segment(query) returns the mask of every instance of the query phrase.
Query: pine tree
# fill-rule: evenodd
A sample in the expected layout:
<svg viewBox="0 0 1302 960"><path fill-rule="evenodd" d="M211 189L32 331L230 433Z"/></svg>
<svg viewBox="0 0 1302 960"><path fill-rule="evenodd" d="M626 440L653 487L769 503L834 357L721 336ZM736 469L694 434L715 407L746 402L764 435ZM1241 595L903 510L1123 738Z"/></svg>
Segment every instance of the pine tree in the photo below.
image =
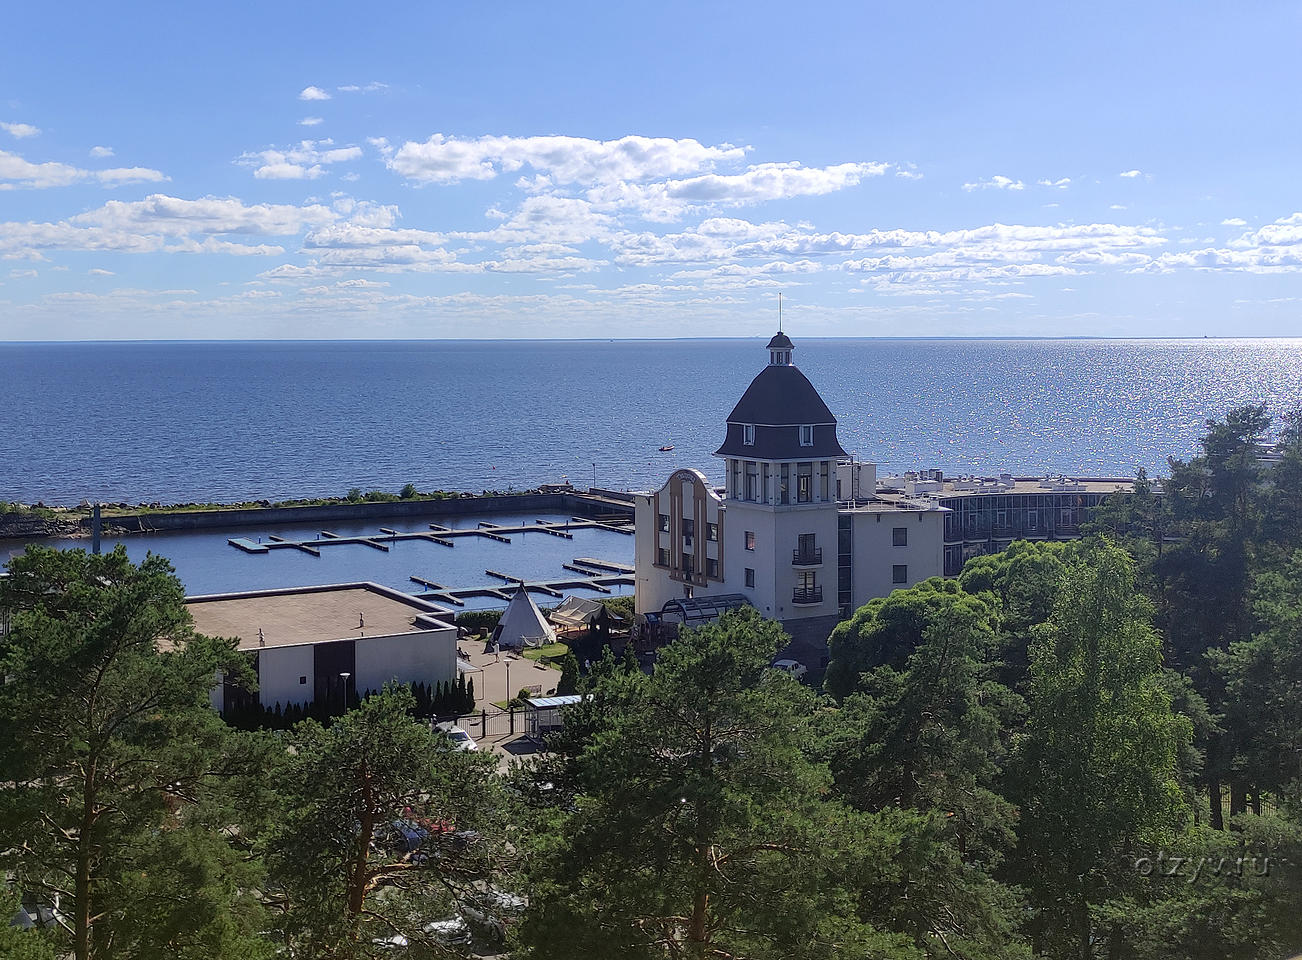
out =
<svg viewBox="0 0 1302 960"><path fill-rule="evenodd" d="M239 677L248 665L232 644L194 634L183 591L166 559L151 555L135 566L121 547L101 555L34 547L8 563L9 578L0 578L0 608L10 611L10 628L0 640L0 766L7 787L0 791L0 867L20 889L58 900L64 921L54 933L60 954L82 960L110 956L265 956L254 935L261 914L248 891L257 886L257 869L232 849L230 836L205 828L210 816L228 825L237 821L224 807L220 785L237 770L240 753L252 739L231 730L210 707L210 688L219 669Z"/></svg>
<svg viewBox="0 0 1302 960"><path fill-rule="evenodd" d="M401 934L414 954L440 956L447 952L426 930L431 917L451 916L469 908L482 914L500 906L490 892L512 882L513 863L504 797L493 757L475 752L448 750L445 738L409 715L415 699L406 687L395 687L369 698L327 728L309 720L287 736L276 777L280 789L279 810L266 843L271 880L285 895L287 908L279 927L290 956L348 958L379 955L374 943ZM404 833L393 837L386 829L398 820L408 825ZM434 825L454 824L457 830L435 829Z"/></svg>
<svg viewBox="0 0 1302 960"><path fill-rule="evenodd" d="M847 875L865 868L859 851L875 851L883 839L870 821L825 799L831 779L804 755L814 694L767 665L785 636L778 625L746 609L684 634L660 653L654 675L615 670L599 697L610 704L609 725L577 758L583 798L537 860L534 899L543 906L528 913L520 938L533 960L677 957L815 958L916 956L904 938L880 932L858 917L859 900Z"/></svg>

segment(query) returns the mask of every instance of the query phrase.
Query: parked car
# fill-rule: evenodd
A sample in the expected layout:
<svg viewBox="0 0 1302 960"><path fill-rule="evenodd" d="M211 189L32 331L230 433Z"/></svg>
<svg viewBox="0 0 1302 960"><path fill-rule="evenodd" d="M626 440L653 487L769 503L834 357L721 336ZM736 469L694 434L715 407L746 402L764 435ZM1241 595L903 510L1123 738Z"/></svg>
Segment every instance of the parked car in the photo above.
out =
<svg viewBox="0 0 1302 960"><path fill-rule="evenodd" d="M450 741L454 749L474 751L478 749L477 744L464 729L449 721L445 721L437 724L436 728L445 734Z"/></svg>
<svg viewBox="0 0 1302 960"><path fill-rule="evenodd" d="M781 670L790 674L798 680L801 680L807 672L807 667L802 663L793 659L777 659L771 665L773 668Z"/></svg>
<svg viewBox="0 0 1302 960"><path fill-rule="evenodd" d="M473 901L463 902L462 909L463 915L470 923L473 929L480 934L499 941L505 939L507 928L523 914L527 906L527 901L523 896L490 887L476 895Z"/></svg>
<svg viewBox="0 0 1302 960"><path fill-rule="evenodd" d="M471 940L471 933L465 918L458 916L447 919L433 922L427 925L424 930L431 938L446 945L461 944L468 944Z"/></svg>
<svg viewBox="0 0 1302 960"><path fill-rule="evenodd" d="M423 927L423 932L432 940L448 946L469 944L472 938L469 926L463 917L458 916L432 922ZM376 939L372 942L376 947L386 950L406 950L410 945L409 937L396 933L388 937Z"/></svg>

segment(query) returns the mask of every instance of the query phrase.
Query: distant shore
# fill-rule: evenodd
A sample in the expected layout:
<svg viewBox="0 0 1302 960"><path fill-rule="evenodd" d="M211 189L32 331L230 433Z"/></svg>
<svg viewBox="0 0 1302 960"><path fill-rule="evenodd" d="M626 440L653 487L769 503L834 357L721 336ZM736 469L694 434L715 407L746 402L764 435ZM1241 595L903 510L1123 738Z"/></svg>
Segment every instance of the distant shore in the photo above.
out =
<svg viewBox="0 0 1302 960"><path fill-rule="evenodd" d="M632 516L631 498L625 493L595 489L580 491L569 485L546 485L536 490L506 493L487 491L480 493L437 491L428 494L415 491L405 496L353 490L345 497L273 502L267 500L228 504L200 503L176 504L100 504L102 531L105 536L232 527L278 525L332 521L377 520L527 511L566 512L588 517L610 514ZM84 502L73 508L0 503L0 540L24 540L87 537L92 535L94 505Z"/></svg>

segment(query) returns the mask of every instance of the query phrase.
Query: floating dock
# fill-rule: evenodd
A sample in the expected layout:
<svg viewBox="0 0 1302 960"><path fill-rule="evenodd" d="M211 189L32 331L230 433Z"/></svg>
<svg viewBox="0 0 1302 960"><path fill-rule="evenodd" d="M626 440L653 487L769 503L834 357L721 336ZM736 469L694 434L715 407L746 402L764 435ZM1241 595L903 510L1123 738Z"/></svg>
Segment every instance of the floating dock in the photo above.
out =
<svg viewBox="0 0 1302 960"><path fill-rule="evenodd" d="M506 583L462 588L446 588L430 580L414 575L409 579L427 588L425 592L415 594L419 599L463 606L466 599L474 597L489 597L509 602L515 590L522 586L528 592L541 594L557 599L563 598L565 590L582 589L610 595L614 586L634 585L634 578L631 572L621 573L594 574L566 564L564 568L584 574L575 577L532 581L525 581L499 571L485 570L486 575L498 578Z"/></svg>
<svg viewBox="0 0 1302 960"><path fill-rule="evenodd" d="M320 556L320 548L327 546L357 544L388 552L392 543L399 541L425 541L452 548L456 538L477 537L510 544L512 534L541 533L573 540L572 531L586 529L603 529L632 536L634 527L625 520L614 522L575 518L567 522L537 520L533 523L505 526L482 521L474 528L453 528L431 523L428 531L397 531L391 528L381 528L380 534L372 536L341 536L329 530L322 531L317 537L297 540L272 535L264 542L241 537L227 539L230 545L250 554L264 554L273 549L296 549L314 556ZM589 564L596 569L631 573L633 568L622 565Z"/></svg>

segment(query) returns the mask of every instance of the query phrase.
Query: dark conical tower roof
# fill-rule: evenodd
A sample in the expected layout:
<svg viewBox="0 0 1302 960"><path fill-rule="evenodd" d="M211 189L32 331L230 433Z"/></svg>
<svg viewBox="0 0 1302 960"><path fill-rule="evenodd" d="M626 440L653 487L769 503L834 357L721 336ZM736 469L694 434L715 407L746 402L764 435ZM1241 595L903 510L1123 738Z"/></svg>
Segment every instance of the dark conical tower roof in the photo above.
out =
<svg viewBox="0 0 1302 960"><path fill-rule="evenodd" d="M845 457L845 453L836 437L836 419L808 378L789 359L789 353L795 346L785 333L778 332L766 346L772 359L779 350L786 356L786 363L773 359L753 380L727 418L727 437L715 455L753 459L812 459ZM800 426L813 426L813 445L801 445ZM754 426L754 443L745 444L743 427Z"/></svg>

